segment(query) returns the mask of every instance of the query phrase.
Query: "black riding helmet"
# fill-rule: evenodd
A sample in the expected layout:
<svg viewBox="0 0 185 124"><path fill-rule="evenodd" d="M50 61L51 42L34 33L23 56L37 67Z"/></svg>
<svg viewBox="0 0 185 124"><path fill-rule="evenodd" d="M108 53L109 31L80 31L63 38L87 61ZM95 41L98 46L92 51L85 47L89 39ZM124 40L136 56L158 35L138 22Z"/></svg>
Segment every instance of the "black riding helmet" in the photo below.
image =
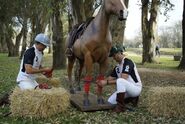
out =
<svg viewBox="0 0 185 124"><path fill-rule="evenodd" d="M115 45L114 47L113 45L110 51L109 57L111 57L115 54L119 52L124 52L123 46L121 45Z"/></svg>

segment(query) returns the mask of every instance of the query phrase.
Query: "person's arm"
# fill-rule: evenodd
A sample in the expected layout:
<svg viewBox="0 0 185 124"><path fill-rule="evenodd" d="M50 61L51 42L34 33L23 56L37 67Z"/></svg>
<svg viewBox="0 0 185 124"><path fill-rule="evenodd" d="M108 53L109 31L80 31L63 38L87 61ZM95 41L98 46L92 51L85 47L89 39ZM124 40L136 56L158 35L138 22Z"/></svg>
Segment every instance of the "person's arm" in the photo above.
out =
<svg viewBox="0 0 185 124"><path fill-rule="evenodd" d="M114 77L109 76L106 80L106 84L108 85L112 84L116 84L116 78Z"/></svg>
<svg viewBox="0 0 185 124"><path fill-rule="evenodd" d="M99 86L103 87L103 86L111 84L115 84L116 82L116 78L114 77L109 76L109 77L104 80L100 80L96 82Z"/></svg>
<svg viewBox="0 0 185 124"><path fill-rule="evenodd" d="M127 80L129 76L127 73L122 73L121 75L121 79L122 78Z"/></svg>
<svg viewBox="0 0 185 124"><path fill-rule="evenodd" d="M32 74L39 73L47 72L51 71L51 68L43 68L43 67L39 69L33 68L31 64L24 64L26 73L28 74Z"/></svg>

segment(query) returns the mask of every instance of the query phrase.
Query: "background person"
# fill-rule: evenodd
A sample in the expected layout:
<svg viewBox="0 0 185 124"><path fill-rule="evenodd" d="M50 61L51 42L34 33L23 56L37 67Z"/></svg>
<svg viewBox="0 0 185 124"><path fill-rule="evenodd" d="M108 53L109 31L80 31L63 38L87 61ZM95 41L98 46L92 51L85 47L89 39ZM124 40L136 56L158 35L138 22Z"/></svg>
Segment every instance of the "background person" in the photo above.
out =
<svg viewBox="0 0 185 124"><path fill-rule="evenodd" d="M155 54L157 57L157 54L160 58L160 48L158 44L157 44L155 48Z"/></svg>

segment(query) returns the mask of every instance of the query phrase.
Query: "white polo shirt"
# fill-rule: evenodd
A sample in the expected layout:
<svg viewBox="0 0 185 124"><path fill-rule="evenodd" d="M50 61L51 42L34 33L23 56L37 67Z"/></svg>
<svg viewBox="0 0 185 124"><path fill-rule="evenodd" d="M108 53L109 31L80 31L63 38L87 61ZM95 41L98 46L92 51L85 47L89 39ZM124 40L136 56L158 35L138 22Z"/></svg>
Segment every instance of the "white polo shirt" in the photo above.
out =
<svg viewBox="0 0 185 124"><path fill-rule="evenodd" d="M26 52L24 54L23 58L21 62L19 73L17 77L17 82L24 81L30 81L35 80L35 74L28 74L26 73L24 64L28 64L32 65L32 68L39 69L41 65L43 54L44 53L40 51L35 47L37 46L33 45L34 46L26 50Z"/></svg>
<svg viewBox="0 0 185 124"><path fill-rule="evenodd" d="M129 75L127 81L131 82L132 83L137 83L137 85L142 85L140 77L135 64L133 61L127 58L123 58L121 63L115 66L115 67L111 74L112 77L120 78L121 77L121 73L125 73Z"/></svg>

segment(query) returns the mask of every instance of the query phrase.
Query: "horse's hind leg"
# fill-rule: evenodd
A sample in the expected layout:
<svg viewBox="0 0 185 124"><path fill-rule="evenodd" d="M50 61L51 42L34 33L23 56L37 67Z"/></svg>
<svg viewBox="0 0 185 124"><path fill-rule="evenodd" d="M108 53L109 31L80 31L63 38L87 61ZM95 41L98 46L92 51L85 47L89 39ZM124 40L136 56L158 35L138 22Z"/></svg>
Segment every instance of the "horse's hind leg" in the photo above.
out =
<svg viewBox="0 0 185 124"><path fill-rule="evenodd" d="M78 82L77 91L81 91L80 82L82 72L84 64L84 61L80 61L79 59L80 68L79 68L77 82Z"/></svg>
<svg viewBox="0 0 185 124"><path fill-rule="evenodd" d="M75 92L73 85L72 78L72 71L75 60L75 57L68 57L68 65L67 69L69 82L70 87L69 85L70 91L70 93L74 94Z"/></svg>

